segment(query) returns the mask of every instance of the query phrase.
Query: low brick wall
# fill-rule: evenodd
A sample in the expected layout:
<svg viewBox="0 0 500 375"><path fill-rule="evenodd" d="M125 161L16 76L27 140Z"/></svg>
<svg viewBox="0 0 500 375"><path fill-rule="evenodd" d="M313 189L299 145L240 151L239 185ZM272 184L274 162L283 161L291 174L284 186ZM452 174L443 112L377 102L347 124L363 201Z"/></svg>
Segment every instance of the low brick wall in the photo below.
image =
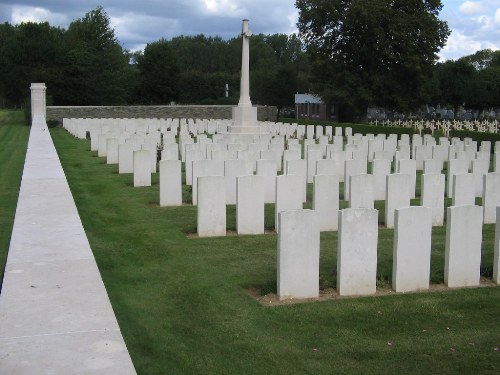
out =
<svg viewBox="0 0 500 375"><path fill-rule="evenodd" d="M205 119L231 119L232 113L232 106L182 106L177 106L47 106L46 114L47 120L56 120L62 122L62 118L182 118ZM259 106L257 109L259 121L277 121L277 108L273 106Z"/></svg>

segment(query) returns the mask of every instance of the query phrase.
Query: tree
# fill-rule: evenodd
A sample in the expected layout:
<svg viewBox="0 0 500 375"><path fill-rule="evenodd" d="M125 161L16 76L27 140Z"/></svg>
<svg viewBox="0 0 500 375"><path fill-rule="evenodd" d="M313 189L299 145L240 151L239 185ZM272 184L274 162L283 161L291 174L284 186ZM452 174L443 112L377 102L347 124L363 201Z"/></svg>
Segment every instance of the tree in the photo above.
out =
<svg viewBox="0 0 500 375"><path fill-rule="evenodd" d="M111 27L109 18L102 7L97 7L82 18L72 22L69 26L65 36L65 54L60 62L64 69L65 81L58 89L57 103L71 105L75 104L84 105L113 105L126 103L128 95L128 79L130 72L127 53L123 51L115 36L114 31Z"/></svg>
<svg viewBox="0 0 500 375"><path fill-rule="evenodd" d="M296 5L299 11L298 27L311 59L315 84L314 89L327 102L336 101L340 104L342 120L353 120L366 114L366 108L370 105L383 106L387 108L409 111L426 101L424 83L432 74L432 68L437 60L437 53L445 44L449 31L446 22L439 20L438 15L442 7L441 0L408 1L402 0L330 0L296 0Z"/></svg>
<svg viewBox="0 0 500 375"><path fill-rule="evenodd" d="M14 26L7 24L0 25L0 67L0 97L3 97L3 105L21 106L29 95L29 87L31 82L45 82L50 87L49 94L53 91L54 87L61 79L59 67L54 63L62 53L63 29L52 27L46 22L42 23L27 22Z"/></svg>
<svg viewBox="0 0 500 375"><path fill-rule="evenodd" d="M177 100L179 93L178 80L179 70L173 49L168 41L163 39L146 45L143 55L138 57L137 66L139 71L140 87L139 97L141 102L147 104L167 104L173 100Z"/></svg>

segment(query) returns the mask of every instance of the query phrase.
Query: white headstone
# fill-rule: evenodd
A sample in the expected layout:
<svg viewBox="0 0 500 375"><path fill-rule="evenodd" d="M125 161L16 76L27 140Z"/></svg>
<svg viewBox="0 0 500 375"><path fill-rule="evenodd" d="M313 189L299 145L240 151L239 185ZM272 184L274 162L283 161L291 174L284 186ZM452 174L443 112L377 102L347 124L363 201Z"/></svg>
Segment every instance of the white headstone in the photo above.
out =
<svg viewBox="0 0 500 375"><path fill-rule="evenodd" d="M494 250L493 271L493 280L496 284L500 284L500 207L496 207L496 216L495 237Z"/></svg>
<svg viewBox="0 0 500 375"><path fill-rule="evenodd" d="M372 169L374 188L374 200L385 200L387 181L387 177L391 172L391 161L386 159L374 159L372 165Z"/></svg>
<svg viewBox="0 0 500 375"><path fill-rule="evenodd" d="M484 218L484 224L492 224L496 222L496 207L500 205L500 173L489 173L484 175L483 196Z"/></svg>
<svg viewBox="0 0 500 375"><path fill-rule="evenodd" d="M162 160L159 164L159 170L160 174L159 178L160 206L182 206L182 185L181 164L181 160Z"/></svg>
<svg viewBox="0 0 500 375"><path fill-rule="evenodd" d="M239 176L236 178L237 184L236 217L237 234L264 234L264 176L246 175L248 176Z"/></svg>
<svg viewBox="0 0 500 375"><path fill-rule="evenodd" d="M350 193L349 208L374 208L374 182L373 175L367 174L356 174L350 176L350 181L349 185Z"/></svg>
<svg viewBox="0 0 500 375"><path fill-rule="evenodd" d="M474 176L468 172L464 174L456 174L453 176L454 182L453 180L452 202L452 206L467 205L475 205L475 193Z"/></svg>
<svg viewBox="0 0 500 375"><path fill-rule="evenodd" d="M338 176L332 175L314 175L313 190L313 197L312 208L319 213L320 231L336 231L338 228L339 194L339 181Z"/></svg>
<svg viewBox="0 0 500 375"><path fill-rule="evenodd" d="M276 177L276 187L275 210L275 228L277 232L279 230L278 223L278 216L280 212L285 211L302 209L302 185L300 176L294 175L281 175Z"/></svg>
<svg viewBox="0 0 500 375"><path fill-rule="evenodd" d="M445 256L445 267L444 276L445 284L450 287L456 287L475 286L479 285L480 281L481 250L482 234L482 207L473 205L465 205L461 206L447 207L447 224Z"/></svg>
<svg viewBox="0 0 500 375"><path fill-rule="evenodd" d="M411 182L409 176L405 174L391 174L387 176L387 188L385 204L385 223L387 228L394 228L394 220L395 210L399 208L410 206L411 194Z"/></svg>
<svg viewBox="0 0 500 375"><path fill-rule="evenodd" d="M319 296L319 271L320 239L319 220L317 212L310 210L294 210L292 211L284 211L279 214L279 220L278 225L279 229L277 263L277 291L279 299L292 298L315 298Z"/></svg>
<svg viewBox="0 0 500 375"><path fill-rule="evenodd" d="M428 289L430 277L431 245L432 226L431 217L431 210L426 207L408 207L397 209L395 215L395 223L393 253L392 287L397 292L407 292Z"/></svg>
<svg viewBox="0 0 500 375"><path fill-rule="evenodd" d="M442 174L423 174L421 180L421 206L431 209L432 215L432 226L442 226L444 222L444 203L445 181L445 176Z"/></svg>
<svg viewBox="0 0 500 375"><path fill-rule="evenodd" d="M197 217L197 232L200 237L226 236L226 214L225 191L225 182L223 176L204 176L197 179L198 194Z"/></svg>
<svg viewBox="0 0 500 375"><path fill-rule="evenodd" d="M378 211L374 209L357 208L359 209L344 209L339 212L339 226L337 260L337 290L340 296L375 294L376 289L377 250L378 234Z"/></svg>
<svg viewBox="0 0 500 375"><path fill-rule="evenodd" d="M271 160L257 160L257 175L264 177L264 199L265 203L275 203L276 193L276 182L277 170L276 163Z"/></svg>
<svg viewBox="0 0 500 375"><path fill-rule="evenodd" d="M151 186L151 159L149 150L140 150L134 151L133 158L133 173L134 187Z"/></svg>

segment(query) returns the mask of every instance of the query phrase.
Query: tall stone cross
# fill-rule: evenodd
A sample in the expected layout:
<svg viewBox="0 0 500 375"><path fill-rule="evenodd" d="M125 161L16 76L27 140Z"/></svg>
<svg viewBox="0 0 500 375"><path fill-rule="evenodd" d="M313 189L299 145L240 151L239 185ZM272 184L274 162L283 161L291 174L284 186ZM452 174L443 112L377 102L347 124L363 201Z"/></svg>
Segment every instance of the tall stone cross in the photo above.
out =
<svg viewBox="0 0 500 375"><path fill-rule="evenodd" d="M250 87L249 80L249 40L252 34L252 33L249 29L249 20L244 18L242 25L242 37L243 41L242 50L242 63L241 70L240 93L240 97L238 105L240 107L251 107L252 105L250 98L249 87Z"/></svg>

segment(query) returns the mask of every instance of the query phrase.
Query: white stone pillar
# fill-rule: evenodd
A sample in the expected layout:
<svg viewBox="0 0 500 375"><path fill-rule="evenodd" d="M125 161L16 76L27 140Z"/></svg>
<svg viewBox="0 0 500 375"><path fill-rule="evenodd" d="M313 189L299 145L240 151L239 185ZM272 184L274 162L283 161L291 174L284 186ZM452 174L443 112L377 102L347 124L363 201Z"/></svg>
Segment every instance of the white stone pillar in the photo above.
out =
<svg viewBox="0 0 500 375"><path fill-rule="evenodd" d="M349 208L374 208L374 190L373 175L369 174L356 174L350 176L350 180L349 187L350 190L349 195L350 196L349 203Z"/></svg>
<svg viewBox="0 0 500 375"><path fill-rule="evenodd" d="M474 178L473 174L469 173L465 173L463 174L456 174L453 176L452 199L452 206L467 205L475 205L475 191Z"/></svg>
<svg viewBox="0 0 500 375"><path fill-rule="evenodd" d="M32 83L30 87L31 93L31 121L41 121L45 122L46 118L46 88L45 83Z"/></svg>

